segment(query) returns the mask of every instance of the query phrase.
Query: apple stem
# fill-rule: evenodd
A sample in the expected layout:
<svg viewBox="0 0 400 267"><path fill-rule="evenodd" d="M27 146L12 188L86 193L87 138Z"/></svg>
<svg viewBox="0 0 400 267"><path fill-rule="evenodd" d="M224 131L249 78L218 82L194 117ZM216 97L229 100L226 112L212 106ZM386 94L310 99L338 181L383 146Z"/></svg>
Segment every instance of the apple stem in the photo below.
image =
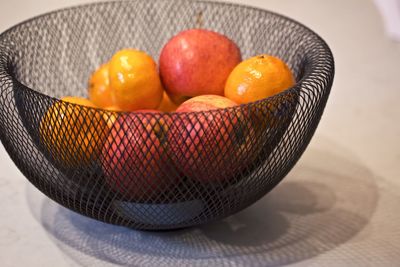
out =
<svg viewBox="0 0 400 267"><path fill-rule="evenodd" d="M201 11L197 14L196 19L196 28L203 28L203 11Z"/></svg>

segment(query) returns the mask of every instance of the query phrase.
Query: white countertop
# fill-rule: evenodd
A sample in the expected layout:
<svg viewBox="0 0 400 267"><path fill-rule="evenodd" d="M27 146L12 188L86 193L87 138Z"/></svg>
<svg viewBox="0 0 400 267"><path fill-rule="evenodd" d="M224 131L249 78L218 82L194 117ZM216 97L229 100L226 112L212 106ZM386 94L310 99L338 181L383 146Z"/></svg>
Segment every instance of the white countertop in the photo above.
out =
<svg viewBox="0 0 400 267"><path fill-rule="evenodd" d="M1 146L0 153L0 263L1 267L18 266L115 266L111 263L135 266L172 266L177 263L188 266L281 266L394 266L400 264L400 103L400 44L386 38L380 16L372 1L358 0L345 1L311 0L235 0L287 15L305 24L321 35L331 47L336 61L336 76L328 104L318 129L310 145L300 161L280 185L264 198L248 209L223 221L202 227L169 233L140 232L96 222L66 210L45 197L28 183ZM0 31L32 16L55 9L88 1L72 0L0 0Z"/></svg>

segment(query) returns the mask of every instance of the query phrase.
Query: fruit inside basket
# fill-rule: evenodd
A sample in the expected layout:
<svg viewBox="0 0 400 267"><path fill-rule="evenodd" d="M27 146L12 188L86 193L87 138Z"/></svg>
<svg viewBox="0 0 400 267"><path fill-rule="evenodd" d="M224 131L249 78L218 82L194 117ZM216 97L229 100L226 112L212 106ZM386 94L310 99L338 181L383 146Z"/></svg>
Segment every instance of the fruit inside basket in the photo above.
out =
<svg viewBox="0 0 400 267"><path fill-rule="evenodd" d="M231 4L189 1L139 1L91 4L49 13L18 25L0 35L0 137L6 149L18 167L35 186L55 201L77 212L105 222L141 229L173 229L201 224L230 215L253 203L277 185L296 163L308 144L318 124L328 97L334 74L333 58L328 47L320 37L303 25L272 12Z"/></svg>

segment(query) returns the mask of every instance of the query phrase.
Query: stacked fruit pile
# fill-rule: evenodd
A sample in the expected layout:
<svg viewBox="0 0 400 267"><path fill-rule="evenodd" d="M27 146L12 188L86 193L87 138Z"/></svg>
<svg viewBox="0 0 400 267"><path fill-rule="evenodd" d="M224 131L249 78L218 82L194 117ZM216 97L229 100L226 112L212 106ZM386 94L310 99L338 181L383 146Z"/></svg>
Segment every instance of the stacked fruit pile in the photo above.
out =
<svg viewBox="0 0 400 267"><path fill-rule="evenodd" d="M206 30L194 29L181 32L170 40L161 51L158 68L156 62L145 52L133 49L125 49L117 52L109 61L98 68L90 77L88 91L89 99L77 97L66 97L61 100L69 103L57 102L46 112L41 121L40 132L41 140L56 160L70 166L100 162L107 181L115 189L122 193L132 196L141 197L159 193L170 185L179 182L169 177L190 177L199 182L220 182L238 171L238 167L253 159L243 152L250 149L257 150L258 148L248 148L244 140L255 135L250 133L237 135L238 128L250 131L255 128L251 125L260 121L243 122L247 114L241 113L216 113L212 116L199 112L228 108L266 98L283 91L294 85L295 80L289 68L282 60L266 54L253 57L242 61L240 50L234 42L222 34ZM186 113L185 119L178 123L171 121L174 116L162 116L162 112ZM103 113L97 109L83 109L75 104L112 111ZM180 173L180 175L166 177L173 171ZM204 162L209 162L207 168L203 167Z"/></svg>

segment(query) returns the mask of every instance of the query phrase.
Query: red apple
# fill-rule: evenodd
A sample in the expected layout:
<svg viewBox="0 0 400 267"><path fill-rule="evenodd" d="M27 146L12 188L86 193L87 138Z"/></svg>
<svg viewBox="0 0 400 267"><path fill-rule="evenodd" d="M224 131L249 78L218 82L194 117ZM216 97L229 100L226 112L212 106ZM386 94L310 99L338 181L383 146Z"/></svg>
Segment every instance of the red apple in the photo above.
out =
<svg viewBox="0 0 400 267"><path fill-rule="evenodd" d="M160 72L161 78L167 92L175 103L180 104L184 100L191 97L210 94L215 95L224 95L224 89L225 83L229 75L236 65L240 63L241 59L241 54L237 45L225 36L212 31L200 29L192 29L180 33L171 39L163 48L160 57Z"/></svg>
<svg viewBox="0 0 400 267"><path fill-rule="evenodd" d="M103 149L102 165L106 178L107 183L115 190L131 199L146 201L158 196L170 185L174 182L169 175L167 154L165 150L166 134L166 125L158 111L152 110L142 110L130 115L126 114L120 116L116 121L112 127L107 141Z"/></svg>
<svg viewBox="0 0 400 267"><path fill-rule="evenodd" d="M240 111L232 109L228 110L222 109L233 107L238 104L224 97L216 95L204 95L202 96L194 97L180 105L176 111L179 113L186 113L186 116L177 116L174 120L170 128L168 135L168 141L172 158L176 167L186 176L192 179L202 182L223 182L234 176L241 169L248 163L248 155L244 154L246 142L246 135L251 128L246 122Z"/></svg>

